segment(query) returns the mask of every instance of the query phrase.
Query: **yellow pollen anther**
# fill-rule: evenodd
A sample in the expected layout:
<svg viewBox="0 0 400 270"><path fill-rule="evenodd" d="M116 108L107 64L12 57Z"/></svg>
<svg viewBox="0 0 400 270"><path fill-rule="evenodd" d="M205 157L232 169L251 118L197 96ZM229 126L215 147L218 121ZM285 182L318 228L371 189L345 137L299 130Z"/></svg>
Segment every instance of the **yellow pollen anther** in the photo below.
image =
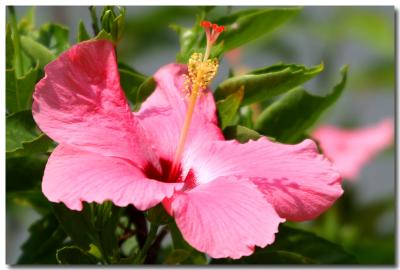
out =
<svg viewBox="0 0 400 270"><path fill-rule="evenodd" d="M186 75L184 87L185 87L185 91L191 95L199 95L209 85L216 74L219 66L217 59L209 59L203 60L203 57L201 53L193 53L188 62L188 75Z"/></svg>

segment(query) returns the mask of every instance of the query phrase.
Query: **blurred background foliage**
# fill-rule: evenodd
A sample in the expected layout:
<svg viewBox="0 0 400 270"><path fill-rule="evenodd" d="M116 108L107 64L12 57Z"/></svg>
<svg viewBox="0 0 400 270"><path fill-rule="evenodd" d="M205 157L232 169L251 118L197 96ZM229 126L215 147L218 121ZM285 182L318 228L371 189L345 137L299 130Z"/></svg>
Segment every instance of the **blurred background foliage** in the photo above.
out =
<svg viewBox="0 0 400 270"><path fill-rule="evenodd" d="M241 47L240 54L232 61L227 61L227 57L222 58L221 67L217 79L213 82L214 89L233 72L238 72L242 67L251 70L272 65L279 62L302 64L315 67L317 74L323 62L324 69L319 75L306 83L305 87L313 93L326 94L339 80L338 70L345 64L350 65L346 89L335 105L320 119L319 123L330 123L345 127L358 127L377 122L386 116L393 117L395 109L395 58L394 7L304 7L296 16L275 31ZM373 160L364 168L358 182L344 182L345 193L331 209L312 222L290 223L290 227L305 229L342 246L362 264L394 264L395 256L395 154L393 146ZM218 7L214 8L200 7L126 7L125 16L124 35L109 29L105 36L109 35L120 41L117 57L138 71L137 81L143 82L152 74L162 65L176 60L176 54L180 51L179 38L172 25L181 25L191 28L200 10L209 9L208 19L218 18L248 8L254 9L262 7ZM76 42L93 36L91 15L96 14L85 7L17 7L14 12L19 21L18 30L26 35L24 44L28 44L22 57L29 59L29 50L38 45L28 39L39 40L45 47L39 47L39 62L21 60L13 72L7 73L7 80L14 83L13 87L33 87L37 79L42 77L42 65ZM24 151L30 147L29 143L20 148L12 149L13 154L8 156L6 165L7 175L7 263L35 260L32 258L21 258L21 245L25 242L23 249L29 249L28 227L39 218L39 213L46 216L48 207L40 194L24 190L27 186L39 190L41 177L47 157L43 155L23 156ZM258 107L242 106L240 123L252 128L252 121L273 99L261 103ZM42 227L62 236L63 232L57 230L57 222L50 219L44 224L39 221L29 230L38 230ZM23 119L24 109L29 109L30 96L26 96L23 104L12 104L19 112L13 117ZM29 131L26 141L36 137L39 133L31 123L23 123L23 127ZM46 136L42 136L34 146L48 149L50 142ZM7 20L11 26L17 23L7 11ZM131 251L128 243L123 245L123 251L129 255ZM242 263L257 263L257 257L253 257L251 262L244 259ZM48 252L54 243L46 243L48 249L42 252ZM285 239L281 239L277 245L285 246ZM23 190L19 184L21 180L25 181ZM115 18L124 11L118 10ZM181 256L178 250L174 257ZM7 134L7 136L18 136L18 134ZM22 124L14 119L13 123ZM99 7L97 16L101 16ZM6 63L8 69L12 63ZM302 239L306 244L307 238ZM295 242L302 246L302 242Z"/></svg>

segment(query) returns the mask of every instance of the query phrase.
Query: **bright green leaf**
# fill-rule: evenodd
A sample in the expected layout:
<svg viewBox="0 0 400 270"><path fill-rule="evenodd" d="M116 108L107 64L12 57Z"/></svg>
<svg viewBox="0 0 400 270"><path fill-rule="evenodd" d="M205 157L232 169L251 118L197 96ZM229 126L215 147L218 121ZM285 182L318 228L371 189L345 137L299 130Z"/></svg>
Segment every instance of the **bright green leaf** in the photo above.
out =
<svg viewBox="0 0 400 270"><path fill-rule="evenodd" d="M40 133L36 128L36 125L34 121L32 116L31 111L21 111L6 117L6 149L7 155L11 154L22 153L35 153L46 152L52 142L45 135Z"/></svg>
<svg viewBox="0 0 400 270"><path fill-rule="evenodd" d="M18 29L19 33L25 35L29 34L34 30L35 26L36 7L32 6L34 7L30 7L25 14L19 21L18 25Z"/></svg>
<svg viewBox="0 0 400 270"><path fill-rule="evenodd" d="M199 23L204 19L205 13L206 12L202 12L201 14L197 16L195 24L192 28L187 28L174 24L170 25L170 28L177 32L179 36L180 51L177 55L177 62L183 63L187 63L187 62L190 57L194 52L199 51L200 47L205 44L204 34L203 30Z"/></svg>
<svg viewBox="0 0 400 270"><path fill-rule="evenodd" d="M81 42L87 40L91 39L90 38L90 35L88 33L82 20L79 22L78 29L77 42Z"/></svg>
<svg viewBox="0 0 400 270"><path fill-rule="evenodd" d="M237 110L238 110L244 94L244 87L242 86L239 90L234 92L230 95L224 99L217 102L218 116L219 114L220 124L221 128L223 129L227 126L231 125L236 115Z"/></svg>
<svg viewBox="0 0 400 270"><path fill-rule="evenodd" d="M44 217L37 222L33 223L29 229L30 235L28 239L22 246L22 253L18 260L17 264L55 264L57 263L55 254L57 249L61 247L66 235L53 215L49 214Z"/></svg>
<svg viewBox="0 0 400 270"><path fill-rule="evenodd" d="M39 42L51 51L54 55L58 55L69 48L69 29L66 27L58 24L50 23L46 23L40 27L39 32L39 36L37 40Z"/></svg>
<svg viewBox="0 0 400 270"><path fill-rule="evenodd" d="M37 60L39 64L39 67L42 68L47 64L56 58L56 55L50 50L40 43L27 36L21 36L21 43L22 47L31 58Z"/></svg>
<svg viewBox="0 0 400 270"><path fill-rule="evenodd" d="M321 96L313 95L301 88L297 88L290 91L283 97L265 109L255 122L255 129L261 133L276 138L278 141L286 143L296 143L303 135L319 118L322 113L329 107L334 104L341 95L345 86L347 78L347 65L341 69L342 78L340 82L333 88L332 92L325 96Z"/></svg>
<svg viewBox="0 0 400 270"><path fill-rule="evenodd" d="M98 261L97 258L87 252L86 252L78 247L74 246L67 246L69 247L64 247L56 251L56 257L59 264L77 264L81 265L88 264L97 264Z"/></svg>
<svg viewBox="0 0 400 270"><path fill-rule="evenodd" d="M218 24L226 26L226 31L223 32L218 40L223 41L223 51L225 52L243 45L258 38L267 33L271 32L284 23L298 14L301 9L299 8L267 8L263 9L257 9L241 11L217 20Z"/></svg>
<svg viewBox="0 0 400 270"><path fill-rule="evenodd" d="M264 100L281 94L291 89L304 83L320 73L323 69L323 64L308 68L301 65L289 64L279 64L281 63L268 67L255 70L247 74L230 78L222 82L217 88L215 92L215 96L217 100L222 99L237 91L242 87L244 87L244 97L241 105L247 105L256 102L260 102Z"/></svg>
<svg viewBox="0 0 400 270"><path fill-rule="evenodd" d="M16 77L14 69L6 69L6 104L7 112L10 113L16 112L24 110L29 110L31 107L33 91L38 77L39 67L38 65L31 69L25 74L21 77Z"/></svg>

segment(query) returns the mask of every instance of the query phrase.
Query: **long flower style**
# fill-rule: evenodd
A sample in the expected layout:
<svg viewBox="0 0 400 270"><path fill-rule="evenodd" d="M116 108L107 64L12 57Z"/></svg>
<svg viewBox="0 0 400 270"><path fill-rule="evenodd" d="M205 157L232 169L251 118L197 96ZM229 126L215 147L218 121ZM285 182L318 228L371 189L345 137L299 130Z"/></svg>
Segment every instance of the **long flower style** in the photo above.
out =
<svg viewBox="0 0 400 270"><path fill-rule="evenodd" d="M108 199L118 206L132 205L141 210L146 210L161 203L174 219L184 238L190 245L214 258L230 257L235 259L251 254L256 246L264 247L273 242L280 223L286 220L301 221L313 219L330 207L342 193L341 178L332 165L324 156L320 155L314 142L308 139L297 145L286 145L269 141L266 137L242 144L234 140L226 141L218 125L215 102L207 85L214 75L198 80L201 76L190 72L213 71L214 60L196 57L191 61L198 61L194 67L174 63L163 66L154 75L157 86L154 92L142 105L139 112L131 112L128 103L120 85L118 70L113 45L105 40L83 42L71 48L45 67L45 77L38 83L34 94L33 115L40 129L59 144L49 158L45 171L42 184L43 193L51 202L62 202L72 210L81 210L83 201L101 203Z"/></svg>

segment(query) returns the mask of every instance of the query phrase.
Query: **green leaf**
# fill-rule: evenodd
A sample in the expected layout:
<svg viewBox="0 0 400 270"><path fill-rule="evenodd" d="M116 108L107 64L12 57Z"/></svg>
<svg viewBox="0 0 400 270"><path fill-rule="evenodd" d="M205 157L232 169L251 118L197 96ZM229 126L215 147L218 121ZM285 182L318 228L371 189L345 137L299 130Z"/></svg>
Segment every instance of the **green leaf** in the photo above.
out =
<svg viewBox="0 0 400 270"><path fill-rule="evenodd" d="M289 227L284 225L280 225L279 231L273 244L261 249L258 247L253 255L236 260L227 259L215 260L215 259L210 263L217 264L357 264L356 258L352 255L346 252L341 246L319 237L313 233L302 230Z"/></svg>
<svg viewBox="0 0 400 270"><path fill-rule="evenodd" d="M63 203L52 203L53 211L57 219L64 230L73 241L80 247L85 250L89 250L92 243L99 245L99 239L94 225L91 220L92 214L91 208L88 204L84 204L84 209L81 211L76 211L68 209Z"/></svg>
<svg viewBox="0 0 400 270"><path fill-rule="evenodd" d="M30 207L34 209L39 213L43 215L48 213L51 212L51 205L47 199L44 196L41 190L42 189L35 189L33 190L17 191L11 192L7 192L6 194L7 200L7 204L10 203L18 204L18 205Z"/></svg>
<svg viewBox="0 0 400 270"><path fill-rule="evenodd" d="M33 93L34 89L38 76L39 70L39 66L37 65L21 77L16 77L15 70L11 69L6 70L6 107L8 113L17 112L23 110L27 110L31 108L32 98Z"/></svg>
<svg viewBox="0 0 400 270"><path fill-rule="evenodd" d="M141 84L145 81L147 77L144 75L126 66L119 67L120 81L121 85L129 101L133 103L134 104L136 104L137 100L138 90Z"/></svg>
<svg viewBox="0 0 400 270"><path fill-rule="evenodd" d="M55 264L57 263L55 254L57 249L61 247L66 235L59 225L57 221L53 215L49 214L33 224L29 229L30 235L28 239L22 246L22 253L18 260L17 264Z"/></svg>
<svg viewBox="0 0 400 270"><path fill-rule="evenodd" d="M36 125L32 117L31 111L21 111L6 117L6 151L7 155L25 154L32 153L37 153L46 152L51 144L51 140L47 138L44 134L42 134L36 129Z"/></svg>
<svg viewBox="0 0 400 270"><path fill-rule="evenodd" d="M223 131L225 139L228 140L236 139L237 140L241 143L245 143L251 139L252 140L256 140L262 136L257 132L253 130L243 126L239 125L234 125L236 126L230 126L226 127Z"/></svg>
<svg viewBox="0 0 400 270"><path fill-rule="evenodd" d="M119 14L115 13L115 7L111 6L106 6L103 10L100 18L101 26L102 24L102 29L97 37L101 36L112 41L116 44L121 40L123 35L125 24L125 8L121 7L116 7Z"/></svg>
<svg viewBox="0 0 400 270"><path fill-rule="evenodd" d="M24 35L29 34L34 30L35 26L36 7L32 6L34 7L30 7L25 14L19 21L18 25L18 29L19 33Z"/></svg>
<svg viewBox="0 0 400 270"><path fill-rule="evenodd" d="M116 207L110 202L105 202L101 204L93 204L84 203L83 210L79 211L70 210L62 203L57 204L53 203L53 211L65 232L69 235L76 245L93 255L100 258L107 263L114 263L119 261L119 249L116 236L116 228L121 211L121 209Z"/></svg>
<svg viewBox="0 0 400 270"><path fill-rule="evenodd" d="M135 111L137 111L140 109L140 105L152 94L155 89L157 85L157 84L153 77L148 77L139 87L137 93L135 105Z"/></svg>
<svg viewBox="0 0 400 270"><path fill-rule="evenodd" d="M195 23L192 28L187 28L174 24L170 25L170 28L174 30L179 35L180 51L176 56L177 62L183 63L187 63L188 60L193 53L199 50L202 44L205 45L205 40L203 30L201 26L200 27L200 22L205 18L205 12L203 12L197 16Z"/></svg>
<svg viewBox="0 0 400 270"><path fill-rule="evenodd" d="M180 263L186 260L190 255L190 251L189 251L182 249L174 249L176 250L172 250L171 252L166 259L165 258L164 264L175 265Z"/></svg>
<svg viewBox="0 0 400 270"><path fill-rule="evenodd" d="M281 94L291 89L304 83L320 73L323 69L323 64L308 68L302 65L288 64L283 64L279 63L272 66L255 70L247 74L230 78L222 82L217 88L215 92L215 96L217 100L225 98L235 92L242 87L244 87L244 95L242 105L247 105L256 102L260 102L264 100Z"/></svg>
<svg viewBox="0 0 400 270"><path fill-rule="evenodd" d="M79 23L78 27L78 31L77 40L78 43L83 41L88 40L90 39L90 35L88 33L82 20Z"/></svg>
<svg viewBox="0 0 400 270"><path fill-rule="evenodd" d="M10 24L7 24L6 27L6 69L12 69L13 65L14 57L14 48L13 41L11 36L12 32Z"/></svg>
<svg viewBox="0 0 400 270"><path fill-rule="evenodd" d="M39 36L37 40L39 42L52 52L54 55L58 55L69 48L70 44L69 43L69 29L66 27L58 24L52 23L46 23L40 27L39 32Z"/></svg>
<svg viewBox="0 0 400 270"><path fill-rule="evenodd" d="M64 247L58 250L57 249L56 257L59 264L77 264L81 265L86 264L97 264L98 261L97 258L87 252L86 252L78 247L74 246L67 246L69 247Z"/></svg>
<svg viewBox="0 0 400 270"><path fill-rule="evenodd" d="M183 238L175 222L172 222L167 225L171 233L172 240L173 242L173 246L175 250L185 250L189 252L189 256L184 260L180 263L185 264L206 264L207 260L204 254L196 250L187 243Z"/></svg>
<svg viewBox="0 0 400 270"><path fill-rule="evenodd" d="M22 47L31 58L37 60L39 64L39 67L43 69L44 66L56 58L56 55L50 50L40 43L29 37L25 36L21 36L21 43Z"/></svg>
<svg viewBox="0 0 400 270"><path fill-rule="evenodd" d="M225 52L243 45L258 38L267 33L271 32L298 14L301 9L299 8L266 8L264 9L257 9L241 11L225 17L221 18L217 21L218 24L226 26L226 31L223 32L218 40L223 41L223 52Z"/></svg>
<svg viewBox="0 0 400 270"><path fill-rule="evenodd" d="M325 96L321 96L313 95L301 88L297 88L290 91L283 97L265 109L255 122L255 129L261 133L276 138L278 141L286 143L296 143L303 135L319 118L322 113L329 107L334 104L341 95L345 86L347 78L347 66L342 68L341 73L342 77L340 82L333 88L332 92Z"/></svg>
<svg viewBox="0 0 400 270"><path fill-rule="evenodd" d="M217 102L217 106L220 123L221 128L223 129L227 126L231 125L232 124L244 95L244 87L242 86L239 90L234 92L230 95L224 99Z"/></svg>

